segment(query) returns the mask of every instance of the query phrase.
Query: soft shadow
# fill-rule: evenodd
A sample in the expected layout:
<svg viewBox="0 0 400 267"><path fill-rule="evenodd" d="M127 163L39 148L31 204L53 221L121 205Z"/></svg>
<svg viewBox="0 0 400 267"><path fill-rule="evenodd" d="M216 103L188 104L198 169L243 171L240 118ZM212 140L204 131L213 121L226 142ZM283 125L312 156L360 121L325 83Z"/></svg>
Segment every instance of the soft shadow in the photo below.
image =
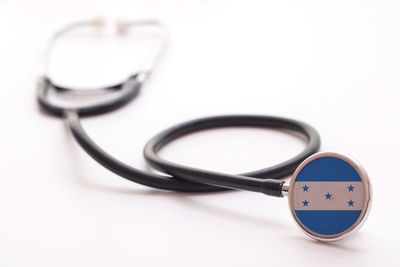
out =
<svg viewBox="0 0 400 267"><path fill-rule="evenodd" d="M226 191L202 193L185 193L161 190L149 188L138 189L117 187L94 182L83 176L81 171L83 168L79 160L78 149L80 149L73 138L67 126L66 127L66 132L65 137L68 148L67 148L70 160L72 164L71 170L73 170L72 176L76 184L79 186L102 192L108 193L130 195L134 194L135 195L155 197L167 197L174 200L179 204L195 209L208 214L213 214L216 216L225 218L231 220L239 221L262 227L287 227L286 225L274 220L269 220L264 218L256 217L203 203L194 199L194 197L201 197L212 194L212 195L233 194L240 194L240 191Z"/></svg>
<svg viewBox="0 0 400 267"><path fill-rule="evenodd" d="M269 228L273 227L276 228L287 228L287 225L281 222L270 219L258 217L247 214L242 213L219 207L212 205L206 204L202 202L194 200L194 199L187 196L182 197L174 196L174 200L178 201L178 202L202 212L215 215L217 217L222 217L226 219L253 225L254 226L264 227ZM230 193L239 193L241 192L235 191Z"/></svg>
<svg viewBox="0 0 400 267"><path fill-rule="evenodd" d="M355 243L359 243L362 236L360 236L361 232L356 235L350 237L352 238L346 238L338 241L326 242L320 241L305 237L293 236L286 236L282 238L288 239L288 242L298 243L300 247L307 247L308 250L313 247L317 247L319 248L323 247L331 252L336 251L341 253L356 254L363 253L366 251L361 249L356 248L353 244Z"/></svg>

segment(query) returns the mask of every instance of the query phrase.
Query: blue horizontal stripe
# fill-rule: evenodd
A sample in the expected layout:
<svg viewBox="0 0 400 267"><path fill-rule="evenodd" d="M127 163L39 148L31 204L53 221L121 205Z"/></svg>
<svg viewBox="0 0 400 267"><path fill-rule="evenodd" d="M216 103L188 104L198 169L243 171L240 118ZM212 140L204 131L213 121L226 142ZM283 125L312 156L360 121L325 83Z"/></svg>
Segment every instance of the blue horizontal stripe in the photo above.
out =
<svg viewBox="0 0 400 267"><path fill-rule="evenodd" d="M332 157L321 157L323 158L318 158L312 161L305 166L303 168L299 173L295 181L338 181L336 182L345 181L362 181L356 170L348 163L344 160Z"/></svg>
<svg viewBox="0 0 400 267"><path fill-rule="evenodd" d="M353 225L360 215L362 210L296 210L295 212L300 221L309 229L314 232L325 235L332 235L337 234L343 232Z"/></svg>

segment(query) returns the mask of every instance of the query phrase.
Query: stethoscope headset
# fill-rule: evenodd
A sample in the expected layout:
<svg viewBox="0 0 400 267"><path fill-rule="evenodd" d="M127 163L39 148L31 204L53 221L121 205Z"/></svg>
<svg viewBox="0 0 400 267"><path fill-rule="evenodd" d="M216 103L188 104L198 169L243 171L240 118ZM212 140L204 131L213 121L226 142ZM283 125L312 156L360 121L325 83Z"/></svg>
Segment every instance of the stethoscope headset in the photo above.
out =
<svg viewBox="0 0 400 267"><path fill-rule="evenodd" d="M128 180L150 187L181 192L213 192L234 189L258 192L277 197L288 196L291 212L296 222L304 232L313 238L323 241L337 240L359 229L367 216L371 200L371 190L367 174L361 166L352 159L339 153L329 152L317 153L320 146L320 138L316 130L308 124L287 118L257 115L236 115L201 118L179 124L163 131L149 140L144 149L145 160L155 169L164 174L159 174L146 172L128 165L111 156L101 148L88 136L80 122L81 118L103 114L117 109L125 105L137 96L140 89L148 78L164 45L166 34L163 24L154 20L148 20L128 22L122 21L115 23L118 34L126 34L133 27L156 27L159 31L159 40L152 55L140 71L128 77L123 83L92 90L67 88L54 83L48 75L47 63L55 40L65 33L82 26L100 28L105 25L105 20L98 19L70 24L56 33L49 43L43 62L42 70L37 89L38 101L43 110L55 116L64 118L75 139L88 154L104 167ZM277 165L258 170L237 175L228 174L184 166L161 158L157 153L167 144L185 135L203 130L224 127L261 127L293 131L302 135L307 139L307 144L301 153ZM59 97L67 96L78 102L83 99L90 99L100 95L109 97L92 104L83 104L72 107L65 107L50 101L48 94L50 90ZM281 178L291 176L290 185L286 184Z"/></svg>

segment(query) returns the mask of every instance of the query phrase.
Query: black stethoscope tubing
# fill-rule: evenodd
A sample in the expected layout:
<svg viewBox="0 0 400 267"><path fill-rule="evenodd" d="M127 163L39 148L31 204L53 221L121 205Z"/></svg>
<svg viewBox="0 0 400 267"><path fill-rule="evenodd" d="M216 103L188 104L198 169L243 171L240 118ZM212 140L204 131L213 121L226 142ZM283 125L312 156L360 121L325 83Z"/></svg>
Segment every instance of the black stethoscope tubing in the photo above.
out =
<svg viewBox="0 0 400 267"><path fill-rule="evenodd" d="M238 189L259 192L269 195L281 197L284 182L281 178L291 175L302 161L319 150L320 139L316 130L308 124L298 121L280 117L245 115L239 115L221 116L198 119L176 125L158 134L147 143L144 150L144 157L149 164L156 169L165 173L167 175L160 175L143 171L128 165L111 156L97 145L86 133L80 122L81 117L97 115L119 108L130 102L138 93L142 83L139 79L140 75L133 75L124 83L119 86L123 88L118 96L108 101L86 107L72 108L64 108L51 103L48 98L48 93L51 88L57 93L63 93L76 90L67 88L60 91L58 86L51 82L49 78L43 77L38 88L38 102L44 110L54 115L65 117L68 125L74 137L84 150L102 165L111 171L131 181L154 188L184 192L212 192L230 189ZM212 128L220 128L222 127L259 127L290 130L304 135L308 141L306 148L298 155L280 164L263 169L238 175L227 174L189 167L173 163L159 157L157 153L162 147L178 138L191 133ZM112 87L105 87L102 91L116 90Z"/></svg>

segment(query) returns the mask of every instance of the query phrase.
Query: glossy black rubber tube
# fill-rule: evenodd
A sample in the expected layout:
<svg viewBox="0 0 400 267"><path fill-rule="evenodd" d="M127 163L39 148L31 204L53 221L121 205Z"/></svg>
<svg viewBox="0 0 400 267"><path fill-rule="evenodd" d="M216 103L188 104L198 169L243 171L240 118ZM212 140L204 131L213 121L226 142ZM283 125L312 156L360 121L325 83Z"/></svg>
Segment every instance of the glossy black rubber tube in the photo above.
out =
<svg viewBox="0 0 400 267"><path fill-rule="evenodd" d="M137 169L126 164L113 157L101 148L90 138L81 125L79 116L74 110L70 110L66 114L67 123L74 137L80 145L90 156L107 169L128 180L147 186L159 189L161 189L182 192L213 192L227 190L226 188L216 187L205 184L193 183L193 182L175 179L171 176L154 174Z"/></svg>
<svg viewBox="0 0 400 267"><path fill-rule="evenodd" d="M153 168L168 174L176 178L228 188L259 192L269 195L276 196L282 196L281 192L281 188L284 182L280 180L271 180L285 177L292 174L299 164L305 159L318 151L320 144L320 139L318 134L314 128L309 125L302 122L285 118L266 116L231 115L229 116L223 116L203 118L186 122L170 128L160 133L151 139L146 145L144 151L145 160L150 163ZM306 148L298 155L286 161L274 166L256 171L237 175L233 175L199 169L181 165L171 162L159 157L157 153L167 144L178 138L191 133L212 128L220 128L223 127L260 127L271 128L295 131L306 136L308 140Z"/></svg>
<svg viewBox="0 0 400 267"><path fill-rule="evenodd" d="M67 121L73 135L84 150L102 165L111 171L131 181L144 185L156 188L184 192L212 192L230 189L239 189L258 192L273 196L282 196L281 189L284 182L280 180L273 180L292 174L296 168L305 158L318 151L320 143L319 135L311 126L297 121L282 118L262 116L226 116L205 118L184 123L170 128L151 139L146 146L144 152L146 160L154 167L171 175L159 175L145 172L130 166L114 158L94 143L83 129L78 114L72 110L67 113ZM157 152L166 144L182 136L196 131L219 127L229 127L232 126L262 127L273 128L280 128L295 131L304 134L309 141L307 146L300 154L285 162L268 168L239 175L232 175L197 169L183 166L166 161L157 156Z"/></svg>

